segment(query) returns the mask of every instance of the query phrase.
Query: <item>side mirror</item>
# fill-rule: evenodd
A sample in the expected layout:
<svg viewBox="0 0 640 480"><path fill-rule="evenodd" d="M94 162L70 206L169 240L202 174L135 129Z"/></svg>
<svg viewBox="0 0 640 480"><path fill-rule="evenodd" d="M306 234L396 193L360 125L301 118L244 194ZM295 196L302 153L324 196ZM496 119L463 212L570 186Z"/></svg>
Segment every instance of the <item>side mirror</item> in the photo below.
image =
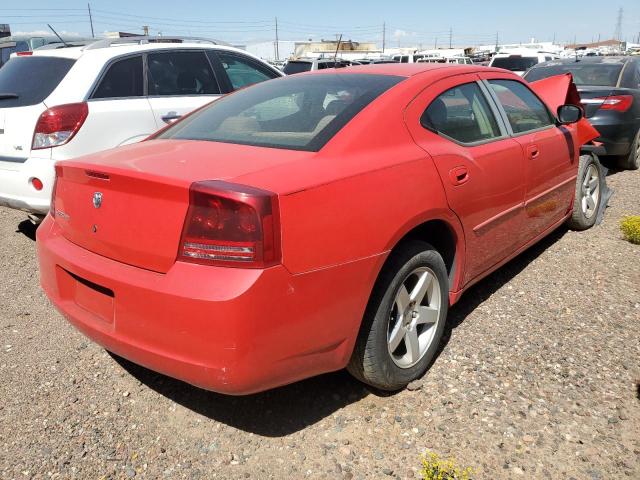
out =
<svg viewBox="0 0 640 480"><path fill-rule="evenodd" d="M575 105L566 104L558 107L557 112L558 123L561 125L565 125L575 123L582 119L584 116L584 112L582 108Z"/></svg>

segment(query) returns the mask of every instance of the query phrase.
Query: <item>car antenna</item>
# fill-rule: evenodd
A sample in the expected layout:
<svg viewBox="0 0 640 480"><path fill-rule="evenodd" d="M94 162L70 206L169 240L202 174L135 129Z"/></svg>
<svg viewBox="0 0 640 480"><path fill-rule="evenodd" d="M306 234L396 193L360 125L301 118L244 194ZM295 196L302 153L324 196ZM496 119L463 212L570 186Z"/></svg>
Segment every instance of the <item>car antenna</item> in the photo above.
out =
<svg viewBox="0 0 640 480"><path fill-rule="evenodd" d="M339 36L339 37L336 48L334 55L334 66L337 59L337 54L341 43L342 35L341 33Z"/></svg>
<svg viewBox="0 0 640 480"><path fill-rule="evenodd" d="M47 24L47 25L50 29L63 44L66 47L70 47L54 29L50 24Z"/></svg>

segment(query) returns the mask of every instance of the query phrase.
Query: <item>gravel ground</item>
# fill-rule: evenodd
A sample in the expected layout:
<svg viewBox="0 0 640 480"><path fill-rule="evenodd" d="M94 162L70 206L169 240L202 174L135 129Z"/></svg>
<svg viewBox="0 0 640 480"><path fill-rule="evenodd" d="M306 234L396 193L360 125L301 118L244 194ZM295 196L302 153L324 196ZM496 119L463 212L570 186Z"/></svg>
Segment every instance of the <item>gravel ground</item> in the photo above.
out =
<svg viewBox="0 0 640 480"><path fill-rule="evenodd" d="M617 223L624 214L640 214L640 172L618 172L607 178L615 192L603 224L583 234L560 230L470 290L451 313L446 345L426 377L411 389L387 397L371 392L341 371L258 395L236 398L203 391L113 357L75 331L56 313L40 290L32 233L22 214L0 207L0 478L276 478L417 478L420 453L428 449L478 469L476 478L566 478L585 479L640 478L640 268L640 248L621 240Z"/></svg>

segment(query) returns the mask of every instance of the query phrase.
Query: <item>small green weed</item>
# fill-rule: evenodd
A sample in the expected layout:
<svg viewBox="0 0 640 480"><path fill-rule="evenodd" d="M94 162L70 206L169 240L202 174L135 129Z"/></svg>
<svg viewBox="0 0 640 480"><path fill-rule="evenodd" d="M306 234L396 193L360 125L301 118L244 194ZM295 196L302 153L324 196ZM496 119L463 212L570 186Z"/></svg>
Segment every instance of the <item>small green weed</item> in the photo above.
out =
<svg viewBox="0 0 640 480"><path fill-rule="evenodd" d="M640 216L629 216L621 219L620 227L625 239L632 243L640 245Z"/></svg>
<svg viewBox="0 0 640 480"><path fill-rule="evenodd" d="M422 458L422 470L419 472L424 480L471 480L474 473L473 468L469 467L462 468L457 466L453 458L445 459L441 459L436 453L428 452Z"/></svg>

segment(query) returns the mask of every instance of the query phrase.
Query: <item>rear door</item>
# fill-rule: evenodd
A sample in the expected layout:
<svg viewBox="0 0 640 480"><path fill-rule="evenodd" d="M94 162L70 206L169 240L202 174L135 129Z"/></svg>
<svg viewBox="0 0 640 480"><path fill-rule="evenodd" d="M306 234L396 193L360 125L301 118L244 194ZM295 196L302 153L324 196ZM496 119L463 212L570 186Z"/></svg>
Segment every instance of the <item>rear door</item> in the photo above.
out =
<svg viewBox="0 0 640 480"><path fill-rule="evenodd" d="M524 184L524 159L520 145L509 137L498 112L487 95L486 90L475 73L451 77L435 83L421 93L406 110L406 121L414 139L432 158L442 181L450 207L460 219L464 229L467 249L464 279L466 283L486 271L517 249L522 243L521 225L523 220ZM433 185L424 188L440 188Z"/></svg>
<svg viewBox="0 0 640 480"><path fill-rule="evenodd" d="M533 239L563 218L567 213L574 195L577 164L579 153L575 148L571 134L567 128L558 128L555 124L555 119L546 106L527 85L517 80L496 78L495 74L481 74L487 80L487 85L501 109L511 135L520 145L525 158L526 191L525 198L525 210L527 221L523 227L528 233L527 238Z"/></svg>
<svg viewBox="0 0 640 480"><path fill-rule="evenodd" d="M147 86L149 99L157 127L161 128L190 112L220 97L222 93L211 64L207 56L203 50L174 50L150 53L146 55L147 71Z"/></svg>
<svg viewBox="0 0 640 480"><path fill-rule="evenodd" d="M115 147L120 145L134 143L144 139L156 130L156 123L144 90L143 58L141 54L117 58L108 65L91 93L88 101L89 117L74 139L65 149L70 157Z"/></svg>

